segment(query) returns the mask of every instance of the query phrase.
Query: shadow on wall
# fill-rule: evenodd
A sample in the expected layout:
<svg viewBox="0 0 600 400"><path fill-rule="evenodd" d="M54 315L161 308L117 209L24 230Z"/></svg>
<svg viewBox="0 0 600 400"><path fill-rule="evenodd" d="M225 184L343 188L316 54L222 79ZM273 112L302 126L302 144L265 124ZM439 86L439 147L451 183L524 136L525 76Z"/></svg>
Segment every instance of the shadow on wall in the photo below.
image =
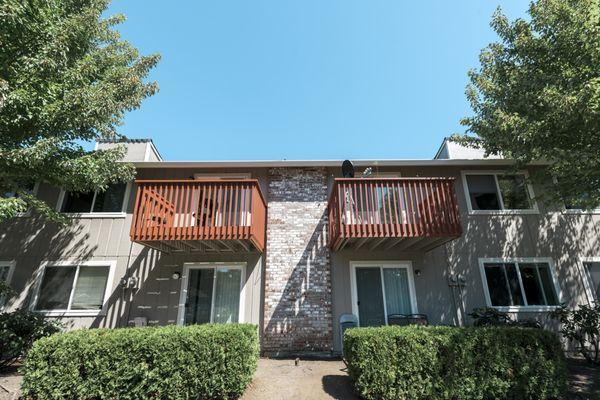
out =
<svg viewBox="0 0 600 400"><path fill-rule="evenodd" d="M324 232L327 222L326 212L320 216L319 221L299 259L287 278L287 268L280 268L292 254L287 254L286 258L280 256L270 264L277 264L274 269L272 265L267 266L265 277L265 313L267 320L264 327L263 350L269 352L291 353L307 351L331 351L333 333L331 323L332 307L329 253ZM270 304L276 304L272 311L268 309ZM280 289L284 281L286 286Z"/></svg>
<svg viewBox="0 0 600 400"><path fill-rule="evenodd" d="M152 276L154 272L158 271L158 265L162 255L161 253L155 250L144 247L130 262L129 268L123 271L123 276L116 276L115 279L128 278L135 278L138 283L135 288L128 288L120 284L112 291L106 302L106 315L96 316L89 327L96 328L103 328L126 327L130 325L133 317L140 316L136 308L140 304L145 304L140 307L147 307L153 311L159 307L164 307L157 304L149 299L147 293L155 293L150 290L152 283L156 281L156 277ZM143 315L151 322L153 315ZM160 297L167 304L168 297ZM166 321L162 321L162 325L166 324ZM159 296L154 296L157 300Z"/></svg>
<svg viewBox="0 0 600 400"><path fill-rule="evenodd" d="M67 328L89 327L114 327L127 326L131 311L130 306L134 300L148 290L143 290L148 281L153 265L157 264L161 256L159 252L144 247L130 262L130 268L126 271L126 257L111 255L98 255L98 241L92 239L89 232L90 220L73 220L71 224L62 227L39 216L32 217L20 217L4 223L0 226L0 259L15 259L16 267L10 283L18 294L9 301L8 308L28 308L33 300L37 281L38 269L44 261L61 260L90 260L96 255L96 259L109 258L118 260L114 279L119 280L123 275L136 277L139 283L138 290L125 289L113 282L115 286L106 302L106 315L101 314L95 317L56 317L63 321Z"/></svg>
<svg viewBox="0 0 600 400"><path fill-rule="evenodd" d="M446 245L451 273L464 275L466 281L461 296L466 314L474 308L486 305L482 284L482 278L479 266L479 258L552 258L560 291L559 296L561 301L572 307L588 302L582 285L583 279L580 267L581 258L600 256L600 220L591 214L571 214L560 212L516 215L469 215L464 212L461 216L464 235ZM515 319L537 318L545 326L556 326L555 321L549 319L546 313L515 313L511 316ZM471 322L467 316L467 323Z"/></svg>
<svg viewBox="0 0 600 400"><path fill-rule="evenodd" d="M4 223L0 228L0 256L16 260L16 267L12 277L11 283L18 295L12 298L7 305L10 308L25 308L30 305L35 287L35 273L43 261L65 259L90 259L97 249L97 245L90 245L89 235L86 225L75 223L66 227L62 227L39 216L31 217L18 217Z"/></svg>

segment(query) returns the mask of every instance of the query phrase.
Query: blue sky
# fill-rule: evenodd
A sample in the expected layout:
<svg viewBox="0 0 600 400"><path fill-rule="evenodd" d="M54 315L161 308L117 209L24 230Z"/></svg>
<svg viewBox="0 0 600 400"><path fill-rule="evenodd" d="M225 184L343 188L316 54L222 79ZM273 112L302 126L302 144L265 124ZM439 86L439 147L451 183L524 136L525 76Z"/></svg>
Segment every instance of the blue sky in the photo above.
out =
<svg viewBox="0 0 600 400"><path fill-rule="evenodd" d="M108 13L124 13L129 19L117 29L144 54L159 52L163 58L150 77L159 83L160 92L143 103L142 108L128 114L120 132L132 138L151 137L166 160L432 158L443 137L462 130L458 120L470 112L464 93L468 69L477 67L479 50L496 38L488 23L493 12L499 4L510 18L526 17L527 2L520 0L405 1L401 0L268 0L160 1L156 0L113 2Z"/></svg>

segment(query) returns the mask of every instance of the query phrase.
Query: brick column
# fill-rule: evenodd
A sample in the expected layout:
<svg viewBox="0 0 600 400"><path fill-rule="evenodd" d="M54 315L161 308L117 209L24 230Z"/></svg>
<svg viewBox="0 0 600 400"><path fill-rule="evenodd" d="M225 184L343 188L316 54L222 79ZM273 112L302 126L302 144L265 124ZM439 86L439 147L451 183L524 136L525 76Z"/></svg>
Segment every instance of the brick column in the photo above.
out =
<svg viewBox="0 0 600 400"><path fill-rule="evenodd" d="M332 324L330 256L326 241L327 221L327 179L326 170L322 168L274 168L269 170L267 241L265 281L265 293L263 351L267 353L321 352L332 350Z"/></svg>

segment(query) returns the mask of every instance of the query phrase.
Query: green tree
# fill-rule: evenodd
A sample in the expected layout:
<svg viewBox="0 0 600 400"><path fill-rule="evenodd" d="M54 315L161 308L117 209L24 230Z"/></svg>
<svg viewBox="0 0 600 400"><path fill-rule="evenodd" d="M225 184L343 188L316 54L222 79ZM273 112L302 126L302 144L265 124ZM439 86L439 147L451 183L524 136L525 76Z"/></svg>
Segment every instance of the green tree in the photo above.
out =
<svg viewBox="0 0 600 400"><path fill-rule="evenodd" d="M124 148L94 152L86 151L84 145L99 138L120 138L116 130L127 111L138 108L143 99L154 94L158 89L156 82L146 82L145 78L159 60L159 55L141 56L136 48L121 38L114 26L124 21L124 15L102 17L111 0L0 0L0 221L31 208L50 218L60 220L59 215L48 205L31 195L26 189L36 182L44 182L55 186L77 191L104 190L109 184L133 179L135 170L131 164L117 162L123 155Z"/></svg>
<svg viewBox="0 0 600 400"><path fill-rule="evenodd" d="M500 38L499 42L490 44L480 54L480 68L469 72L470 81L466 93L474 114L460 122L466 127L466 135L455 135L454 139L464 144L481 147L489 154L502 154L517 161L517 168L535 160L551 161L548 172L556 178L553 193L555 199L560 197L572 204L578 203L585 207L597 206L600 201L600 2L596 0L538 0L529 5L530 20L517 19L511 23L499 8L493 16L491 25Z"/></svg>

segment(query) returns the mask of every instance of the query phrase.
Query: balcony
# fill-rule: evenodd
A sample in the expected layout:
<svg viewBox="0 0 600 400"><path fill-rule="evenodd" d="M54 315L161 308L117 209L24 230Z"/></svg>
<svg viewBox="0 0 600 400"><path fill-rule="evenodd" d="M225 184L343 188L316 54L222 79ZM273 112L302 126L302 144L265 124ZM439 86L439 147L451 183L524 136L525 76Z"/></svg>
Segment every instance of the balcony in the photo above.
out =
<svg viewBox="0 0 600 400"><path fill-rule="evenodd" d="M136 196L130 236L132 241L165 252L206 252L223 253L265 251L266 204L257 180L246 179L244 180L140 180L136 181L138 188Z"/></svg>
<svg viewBox="0 0 600 400"><path fill-rule="evenodd" d="M346 248L418 251L428 251L460 236L462 232L454 187L454 178L385 178L377 179L363 178L335 179L329 203L329 245L335 251Z"/></svg>

